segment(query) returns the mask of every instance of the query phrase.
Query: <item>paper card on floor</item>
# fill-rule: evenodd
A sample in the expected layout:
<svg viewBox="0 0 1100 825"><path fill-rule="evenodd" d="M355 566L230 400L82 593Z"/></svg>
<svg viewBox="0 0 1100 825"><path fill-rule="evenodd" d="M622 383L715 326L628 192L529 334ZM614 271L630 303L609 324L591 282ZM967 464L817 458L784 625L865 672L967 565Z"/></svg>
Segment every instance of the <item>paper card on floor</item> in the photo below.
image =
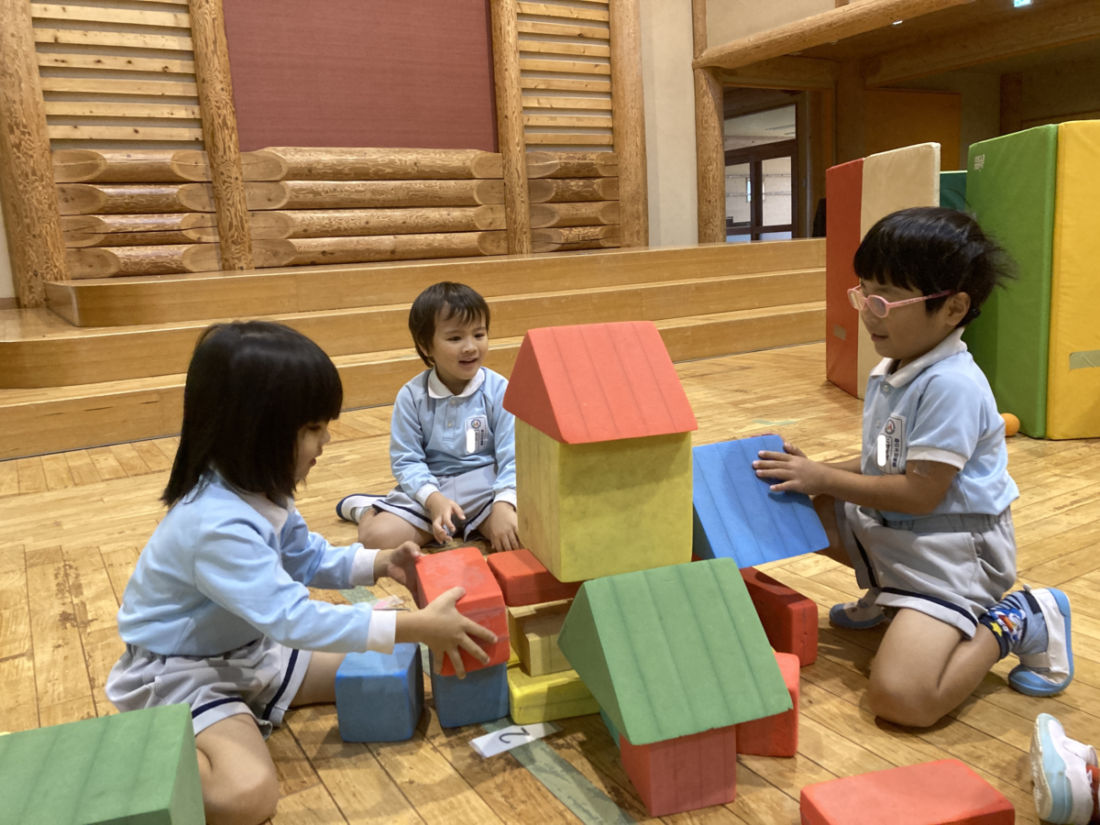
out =
<svg viewBox="0 0 1100 825"><path fill-rule="evenodd" d="M481 756L486 758L494 756L516 747L542 738L560 730L559 726L553 723L537 723L526 725L514 725L471 740L470 744Z"/></svg>

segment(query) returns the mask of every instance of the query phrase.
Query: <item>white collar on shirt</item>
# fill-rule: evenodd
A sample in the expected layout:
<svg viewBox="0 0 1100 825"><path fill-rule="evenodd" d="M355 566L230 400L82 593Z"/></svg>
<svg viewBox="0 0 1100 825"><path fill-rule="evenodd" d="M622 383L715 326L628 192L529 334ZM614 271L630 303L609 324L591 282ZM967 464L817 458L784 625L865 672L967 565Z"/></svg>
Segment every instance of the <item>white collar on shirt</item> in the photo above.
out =
<svg viewBox="0 0 1100 825"><path fill-rule="evenodd" d="M430 397L437 399L455 397L462 398L470 396L480 388L485 381L484 369L479 369L477 373L467 384L463 391L456 396L447 388L439 377L434 367L428 378L428 393Z"/></svg>
<svg viewBox="0 0 1100 825"><path fill-rule="evenodd" d="M897 388L908 384L927 368L940 361L959 353L968 351L967 345L961 339L964 329L959 326L939 344L931 350L892 374L890 371L895 359L884 358L871 372L871 376L884 376L885 383Z"/></svg>

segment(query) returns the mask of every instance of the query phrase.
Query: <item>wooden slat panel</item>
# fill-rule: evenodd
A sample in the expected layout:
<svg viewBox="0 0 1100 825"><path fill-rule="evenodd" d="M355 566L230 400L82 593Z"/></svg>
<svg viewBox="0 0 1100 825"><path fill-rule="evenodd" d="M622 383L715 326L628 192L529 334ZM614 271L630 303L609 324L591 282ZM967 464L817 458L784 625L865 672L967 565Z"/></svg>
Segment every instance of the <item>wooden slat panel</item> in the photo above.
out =
<svg viewBox="0 0 1100 825"><path fill-rule="evenodd" d="M538 53L571 56L610 57L610 47L606 45L582 43L569 43L554 41L542 41L520 40L518 44L520 53Z"/></svg>
<svg viewBox="0 0 1100 825"><path fill-rule="evenodd" d="M549 145L590 145L594 146L607 145L614 145L613 135L587 134L562 134L540 133L526 133L525 138L526 144Z"/></svg>
<svg viewBox="0 0 1100 825"><path fill-rule="evenodd" d="M541 96L524 96L522 100L524 109L579 109L602 110L611 111L613 102L608 98L588 98Z"/></svg>
<svg viewBox="0 0 1100 825"><path fill-rule="evenodd" d="M162 118L200 120L200 107L177 104L144 104L84 101L80 102L56 101L46 101L45 106L47 116L111 118Z"/></svg>
<svg viewBox="0 0 1100 825"><path fill-rule="evenodd" d="M41 52L37 53L38 65L43 68L63 68L150 72L168 74L194 75L194 64L192 60L168 58L166 59L83 53Z"/></svg>
<svg viewBox="0 0 1100 825"><path fill-rule="evenodd" d="M611 128L612 122L611 117L563 115L525 115L524 120L525 125L532 126L573 127L586 128Z"/></svg>
<svg viewBox="0 0 1100 825"><path fill-rule="evenodd" d="M521 59L520 64L521 71L530 72L563 73L599 75L609 76L612 70L609 63L597 63L581 61ZM610 84L606 90L610 90Z"/></svg>
<svg viewBox="0 0 1100 825"><path fill-rule="evenodd" d="M121 95L198 97L197 86L193 80L183 81L140 81L105 79L90 79L66 77L44 77L41 81L43 92L49 92Z"/></svg>
<svg viewBox="0 0 1100 825"><path fill-rule="evenodd" d="M140 141L192 141L199 142L203 139L201 126L172 128L164 127L148 127L137 125L130 126L66 125L50 125L48 129L51 140L104 140L125 141L129 140Z"/></svg>
<svg viewBox="0 0 1100 825"><path fill-rule="evenodd" d="M190 16L185 13L142 11L131 9L116 9L87 6L44 4L31 4L33 19L57 20L151 26L186 29L190 27Z"/></svg>
<svg viewBox="0 0 1100 825"><path fill-rule="evenodd" d="M545 91L604 92L609 93L611 89L610 80L583 80L549 77L523 77L520 82L521 88Z"/></svg>
<svg viewBox="0 0 1100 825"><path fill-rule="evenodd" d="M53 43L71 45L85 45L127 48L154 49L176 51L192 51L192 41L190 37L180 37L165 35L143 34L103 31L91 31L72 29L34 29L35 43Z"/></svg>
<svg viewBox="0 0 1100 825"><path fill-rule="evenodd" d="M518 13L524 14L564 18L578 20L587 20L607 22L609 18L609 12L602 10L524 2L518 2Z"/></svg>
<svg viewBox="0 0 1100 825"><path fill-rule="evenodd" d="M517 23L517 31L522 34L539 34L552 36L577 37L591 39L610 40L609 30L604 27L535 22L521 19Z"/></svg>

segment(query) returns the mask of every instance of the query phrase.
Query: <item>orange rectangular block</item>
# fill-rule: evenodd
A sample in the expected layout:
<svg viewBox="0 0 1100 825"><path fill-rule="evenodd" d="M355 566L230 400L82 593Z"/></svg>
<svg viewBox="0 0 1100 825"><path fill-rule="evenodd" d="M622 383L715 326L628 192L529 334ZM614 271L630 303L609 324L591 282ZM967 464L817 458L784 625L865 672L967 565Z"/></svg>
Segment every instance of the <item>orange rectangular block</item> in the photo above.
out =
<svg viewBox="0 0 1100 825"><path fill-rule="evenodd" d="M750 567L740 570L769 642L775 651L797 655L802 667L812 664L817 659L818 637L818 612L816 603L764 573Z"/></svg>
<svg viewBox="0 0 1100 825"><path fill-rule="evenodd" d="M653 818L733 802L736 796L737 726L730 726L641 746L633 745L620 733L620 750L624 768Z"/></svg>
<svg viewBox="0 0 1100 825"><path fill-rule="evenodd" d="M742 754L775 757L794 757L798 749L800 683L800 666L798 657L792 654L776 652L775 656L792 702L792 710L737 725L737 751Z"/></svg>
<svg viewBox="0 0 1100 825"><path fill-rule="evenodd" d="M804 787L801 793L801 825L862 825L866 823L889 823L893 825L1014 825L1015 813L1010 801L959 760L942 760L837 779Z"/></svg>
<svg viewBox="0 0 1100 825"><path fill-rule="evenodd" d="M561 583L527 548L514 551L495 553L488 557L487 561L503 593L505 604L511 608L574 598L583 582Z"/></svg>
<svg viewBox="0 0 1100 825"><path fill-rule="evenodd" d="M417 598L418 606L422 608L453 587L463 587L466 592L456 605L459 612L495 633L498 641L492 645L482 644L491 659L484 666L464 651L460 653L467 672L508 662L511 652L503 594L485 559L476 547L464 547L418 558L416 568L419 585ZM444 657L441 676L454 676L455 671L449 657Z"/></svg>

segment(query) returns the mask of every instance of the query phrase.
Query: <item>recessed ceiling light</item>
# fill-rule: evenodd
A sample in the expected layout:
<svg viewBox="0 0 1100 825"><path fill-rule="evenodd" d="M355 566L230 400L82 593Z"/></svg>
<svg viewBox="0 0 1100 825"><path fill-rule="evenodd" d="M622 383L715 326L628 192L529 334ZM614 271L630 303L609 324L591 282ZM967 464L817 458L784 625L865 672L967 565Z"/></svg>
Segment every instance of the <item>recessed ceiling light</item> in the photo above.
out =
<svg viewBox="0 0 1100 825"><path fill-rule="evenodd" d="M1014 7L1018 8L1020 7L1024 7L1028 6L1032 4L1032 0L1014 0Z"/></svg>
<svg viewBox="0 0 1100 825"><path fill-rule="evenodd" d="M892 25L897 26L895 25L900 25L904 22L901 20L896 20L898 21L894 21Z"/></svg>

